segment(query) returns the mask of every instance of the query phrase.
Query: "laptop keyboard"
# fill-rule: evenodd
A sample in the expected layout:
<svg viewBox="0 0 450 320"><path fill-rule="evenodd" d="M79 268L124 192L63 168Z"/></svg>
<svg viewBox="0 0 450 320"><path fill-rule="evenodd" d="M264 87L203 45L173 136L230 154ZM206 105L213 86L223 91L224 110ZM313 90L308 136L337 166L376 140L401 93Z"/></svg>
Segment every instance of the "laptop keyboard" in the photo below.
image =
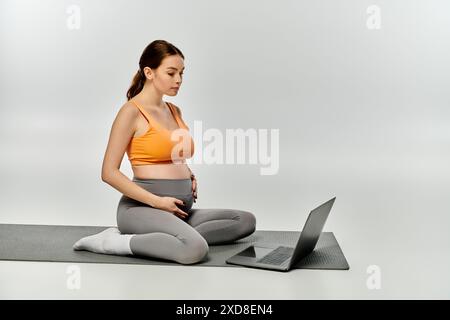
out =
<svg viewBox="0 0 450 320"><path fill-rule="evenodd" d="M294 249L295 248L280 246L269 253L257 261L259 263L278 265L280 265L286 260L292 256Z"/></svg>

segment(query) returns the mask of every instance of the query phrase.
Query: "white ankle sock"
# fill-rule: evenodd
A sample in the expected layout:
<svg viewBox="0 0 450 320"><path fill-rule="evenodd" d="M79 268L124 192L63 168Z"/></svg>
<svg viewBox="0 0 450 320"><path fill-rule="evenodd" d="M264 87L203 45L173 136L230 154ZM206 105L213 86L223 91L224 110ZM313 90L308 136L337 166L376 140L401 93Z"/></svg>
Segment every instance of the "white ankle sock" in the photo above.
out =
<svg viewBox="0 0 450 320"><path fill-rule="evenodd" d="M133 255L130 246L130 239L135 234L121 234L117 227L112 227L102 231L100 233L85 237L77 241L73 246L73 250L85 250L97 253L109 254L122 255Z"/></svg>

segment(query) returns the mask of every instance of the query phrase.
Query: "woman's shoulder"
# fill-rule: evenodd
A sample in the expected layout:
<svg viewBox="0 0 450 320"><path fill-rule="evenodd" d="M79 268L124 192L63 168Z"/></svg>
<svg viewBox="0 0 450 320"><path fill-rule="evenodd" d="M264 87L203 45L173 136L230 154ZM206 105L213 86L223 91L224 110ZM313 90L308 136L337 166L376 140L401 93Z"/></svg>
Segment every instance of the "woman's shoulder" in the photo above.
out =
<svg viewBox="0 0 450 320"><path fill-rule="evenodd" d="M134 110L138 110L137 106L137 102L131 99L127 101L125 101L125 102L122 106L121 108L129 109Z"/></svg>
<svg viewBox="0 0 450 320"><path fill-rule="evenodd" d="M116 117L119 121L123 119L124 120L135 122L138 120L140 112L139 110L133 102L127 101L119 108Z"/></svg>

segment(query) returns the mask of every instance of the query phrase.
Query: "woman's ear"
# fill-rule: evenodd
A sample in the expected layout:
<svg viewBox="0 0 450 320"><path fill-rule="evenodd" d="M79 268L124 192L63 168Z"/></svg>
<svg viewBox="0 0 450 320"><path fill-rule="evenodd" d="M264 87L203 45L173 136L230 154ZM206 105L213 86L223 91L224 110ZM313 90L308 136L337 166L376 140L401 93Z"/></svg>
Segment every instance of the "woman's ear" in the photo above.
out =
<svg viewBox="0 0 450 320"><path fill-rule="evenodd" d="M147 67L144 67L143 72L144 70L144 74L147 79L151 80L153 76L153 72L152 72L151 68Z"/></svg>

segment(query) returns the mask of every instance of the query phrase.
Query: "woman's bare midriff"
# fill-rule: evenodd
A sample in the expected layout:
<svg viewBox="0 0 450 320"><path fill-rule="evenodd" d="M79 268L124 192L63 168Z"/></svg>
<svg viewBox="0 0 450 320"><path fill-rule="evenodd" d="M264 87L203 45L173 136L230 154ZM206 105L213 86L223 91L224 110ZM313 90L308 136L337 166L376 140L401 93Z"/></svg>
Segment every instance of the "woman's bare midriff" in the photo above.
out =
<svg viewBox="0 0 450 320"><path fill-rule="evenodd" d="M182 163L180 164L158 164L146 165L132 166L133 173L135 178L140 179L190 179L191 173L186 163Z"/></svg>

